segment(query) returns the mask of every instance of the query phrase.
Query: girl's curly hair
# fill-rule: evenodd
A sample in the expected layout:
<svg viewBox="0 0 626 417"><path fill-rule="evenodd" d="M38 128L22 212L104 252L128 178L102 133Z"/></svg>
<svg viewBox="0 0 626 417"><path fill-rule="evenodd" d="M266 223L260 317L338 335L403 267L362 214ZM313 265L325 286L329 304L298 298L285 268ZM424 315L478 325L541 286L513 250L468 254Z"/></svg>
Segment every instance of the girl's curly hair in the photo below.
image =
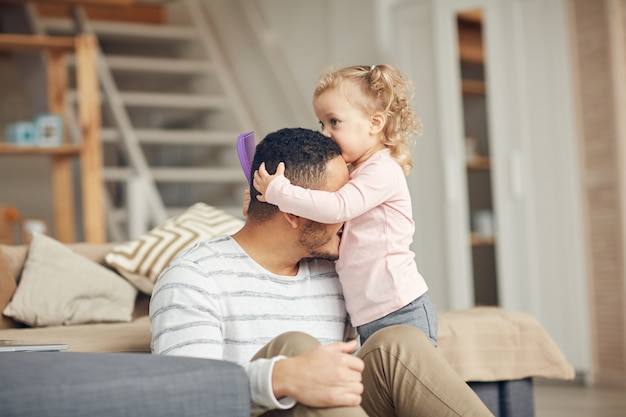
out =
<svg viewBox="0 0 626 417"><path fill-rule="evenodd" d="M409 173L413 166L410 150L413 140L421 134L421 123L417 115L411 106L411 101L414 91L414 84L401 72L396 68L390 65L384 65L367 66L361 65L346 67L335 71L329 70L321 75L313 94L314 99L327 90L337 88L341 90L354 104L359 106L368 114L382 112L386 118L386 122L382 131L383 135L383 144L390 149L391 155L402 168L405 175ZM354 94L356 86L358 94Z"/></svg>

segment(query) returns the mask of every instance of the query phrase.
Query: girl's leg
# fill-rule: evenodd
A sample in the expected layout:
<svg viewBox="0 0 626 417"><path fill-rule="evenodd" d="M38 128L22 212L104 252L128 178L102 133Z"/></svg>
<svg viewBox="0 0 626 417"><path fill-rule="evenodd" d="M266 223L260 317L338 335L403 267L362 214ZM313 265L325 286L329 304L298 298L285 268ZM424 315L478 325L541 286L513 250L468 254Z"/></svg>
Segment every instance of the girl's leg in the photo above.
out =
<svg viewBox="0 0 626 417"><path fill-rule="evenodd" d="M419 328L428 336L432 343L436 346L438 337L438 317L436 309L433 304L428 293L426 293L421 296L404 307L386 316L374 321L358 327L357 330L360 336L361 344L364 344L367 339L378 330L393 325L405 324L414 326Z"/></svg>
<svg viewBox="0 0 626 417"><path fill-rule="evenodd" d="M387 417L391 416L406 417L444 417L451 416L480 417L493 416L481 400L450 366L443 356L432 344L422 331L412 326L400 325L385 328L373 334L357 353L365 362L365 370L363 374L364 391L362 406L370 417Z"/></svg>

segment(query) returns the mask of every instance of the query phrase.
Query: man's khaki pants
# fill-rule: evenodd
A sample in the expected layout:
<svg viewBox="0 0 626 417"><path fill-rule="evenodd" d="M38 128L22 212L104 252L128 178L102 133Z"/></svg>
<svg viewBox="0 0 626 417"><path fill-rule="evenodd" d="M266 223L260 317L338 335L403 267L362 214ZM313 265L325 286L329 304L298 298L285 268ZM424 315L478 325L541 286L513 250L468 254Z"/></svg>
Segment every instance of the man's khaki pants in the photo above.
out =
<svg viewBox="0 0 626 417"><path fill-rule="evenodd" d="M382 329L371 336L356 354L366 363L363 375L364 390L361 407L321 408L313 408L298 404L294 408L287 410L274 410L264 413L263 417L365 417L437 417L456 416L479 417L493 415L465 382L454 371L421 330L408 325L397 325ZM310 350L320 344L317 340L303 333L293 332L279 336L258 352L255 358L267 358L279 355L295 356Z"/></svg>

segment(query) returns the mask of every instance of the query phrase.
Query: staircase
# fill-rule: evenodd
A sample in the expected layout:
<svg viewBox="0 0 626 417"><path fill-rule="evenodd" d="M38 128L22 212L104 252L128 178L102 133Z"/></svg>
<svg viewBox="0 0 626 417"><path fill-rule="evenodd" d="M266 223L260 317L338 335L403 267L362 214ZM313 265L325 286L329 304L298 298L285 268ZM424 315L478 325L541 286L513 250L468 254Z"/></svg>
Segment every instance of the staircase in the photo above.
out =
<svg viewBox="0 0 626 417"><path fill-rule="evenodd" d="M243 192L247 185L238 163L236 151L236 136L243 131L258 130L232 77L206 16L202 0L175 0L164 5L175 18L175 23L153 24L92 20L81 7L74 7L74 19L39 16L34 7L29 5L30 17L37 32L52 35L69 35L80 31L96 34L100 47L99 75L103 102L101 139L103 143L104 171L107 193L109 239L118 241L134 238L168 217L179 213L195 202L203 201L240 217Z"/></svg>

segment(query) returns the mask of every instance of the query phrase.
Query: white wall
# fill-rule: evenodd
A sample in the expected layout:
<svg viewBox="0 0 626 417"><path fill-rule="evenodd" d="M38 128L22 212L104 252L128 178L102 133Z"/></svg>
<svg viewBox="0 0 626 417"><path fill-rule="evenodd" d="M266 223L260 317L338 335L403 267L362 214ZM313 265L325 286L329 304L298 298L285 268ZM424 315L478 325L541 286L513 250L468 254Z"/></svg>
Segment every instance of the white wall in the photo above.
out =
<svg viewBox="0 0 626 417"><path fill-rule="evenodd" d="M310 116L310 124L302 127L317 129L317 121L312 110L312 94L315 83L320 73L329 66L337 67L359 63L367 64L379 62L379 54L376 47L374 0L344 0L339 2L330 0L309 1L303 0L260 0L256 3L260 8L267 26L282 51L289 70L295 79L303 108ZM273 74L262 50L262 43L255 39L253 30L249 27L242 9L247 1L211 0L206 3L210 12L209 17L214 23L222 42L226 47L225 52L246 94L257 113L257 120L262 130L259 137L279 128L297 125L297 119L280 90L280 81Z"/></svg>
<svg viewBox="0 0 626 417"><path fill-rule="evenodd" d="M518 92L527 92L523 109L525 113L520 125L530 158L528 167L528 189L534 195L527 208L534 219L534 239L528 243L533 250L534 267L531 279L535 283L530 291L531 300L528 306L578 369L590 370L589 313L583 223L578 147L571 68L573 60L570 54L567 0L546 2L541 0L527 0L519 5L517 11L524 25L521 57L526 66L519 81Z"/></svg>

